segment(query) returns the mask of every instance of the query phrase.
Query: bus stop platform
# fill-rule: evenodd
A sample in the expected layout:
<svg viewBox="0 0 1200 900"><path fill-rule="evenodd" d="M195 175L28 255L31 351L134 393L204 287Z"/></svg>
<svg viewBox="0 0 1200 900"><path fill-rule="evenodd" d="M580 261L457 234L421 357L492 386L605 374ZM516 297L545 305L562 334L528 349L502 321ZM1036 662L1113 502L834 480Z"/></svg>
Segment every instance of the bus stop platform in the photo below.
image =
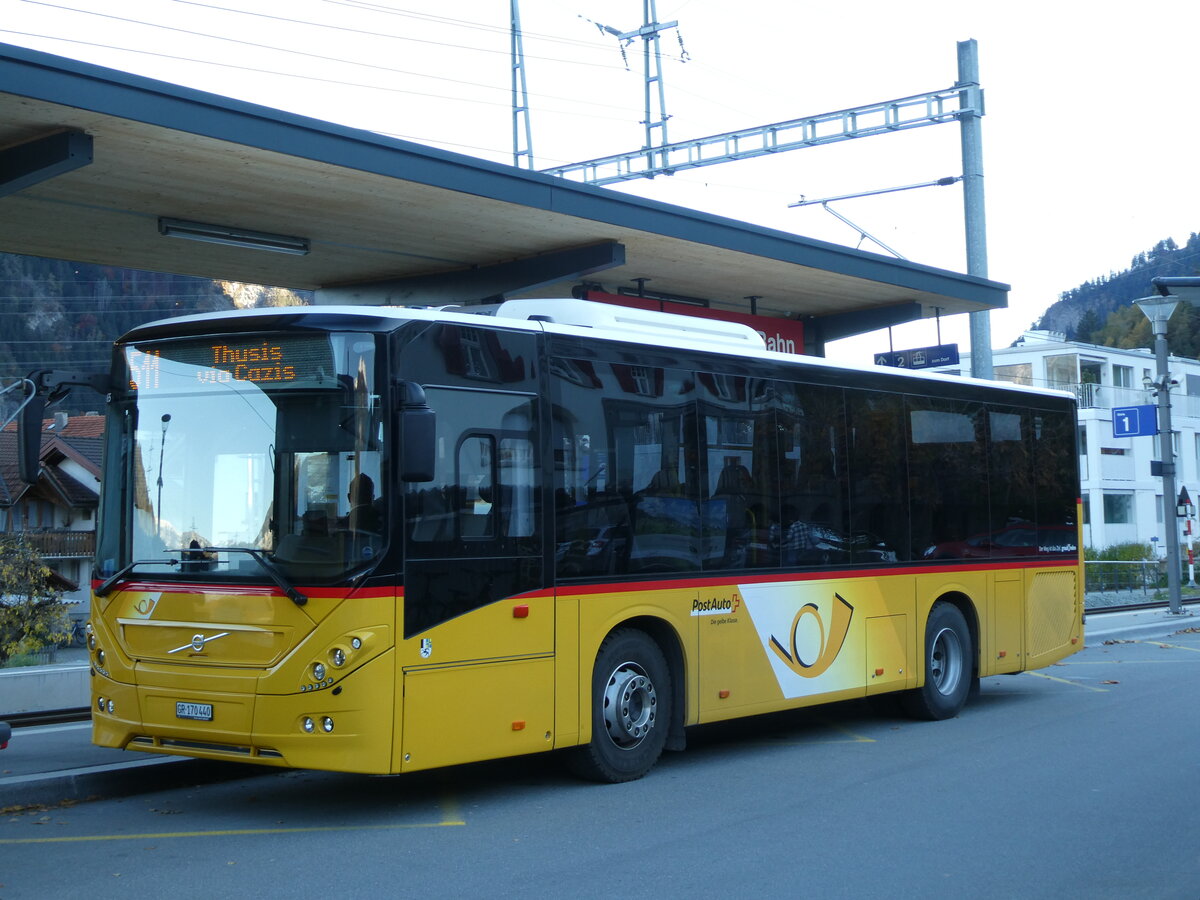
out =
<svg viewBox="0 0 1200 900"><path fill-rule="evenodd" d="M98 747L91 744L91 723L79 722L16 728L6 750L0 750L0 812L40 806L48 807L102 797L123 796L188 785L243 778L272 771L271 767L158 755ZM1118 612L1089 612L1085 627L1086 640L1093 645L1106 641L1156 639L1198 624L1197 607L1185 606L1180 616L1161 608Z"/></svg>

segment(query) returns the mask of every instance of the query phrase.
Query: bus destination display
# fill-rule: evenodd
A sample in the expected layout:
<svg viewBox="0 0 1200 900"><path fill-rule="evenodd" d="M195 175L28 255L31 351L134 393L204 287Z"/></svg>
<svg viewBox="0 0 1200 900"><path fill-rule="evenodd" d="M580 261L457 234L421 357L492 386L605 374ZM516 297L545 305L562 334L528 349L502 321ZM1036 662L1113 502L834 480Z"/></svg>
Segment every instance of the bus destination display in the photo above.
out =
<svg viewBox="0 0 1200 900"><path fill-rule="evenodd" d="M272 387L330 388L336 383L331 348L328 339L320 336L276 336L267 339L235 340L225 338L143 345L126 349L131 389L150 390L182 387L177 380L181 377L194 384L215 385L237 381Z"/></svg>

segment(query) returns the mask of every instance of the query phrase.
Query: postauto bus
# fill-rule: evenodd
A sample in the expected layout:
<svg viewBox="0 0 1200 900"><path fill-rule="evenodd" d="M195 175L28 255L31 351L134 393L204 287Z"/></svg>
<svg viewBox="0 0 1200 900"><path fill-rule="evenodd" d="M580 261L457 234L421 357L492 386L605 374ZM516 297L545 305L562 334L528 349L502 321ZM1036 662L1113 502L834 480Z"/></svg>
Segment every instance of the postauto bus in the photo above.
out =
<svg viewBox="0 0 1200 900"><path fill-rule="evenodd" d="M643 776L665 749L682 750L688 725L891 692L915 717L955 717L983 676L1047 666L1082 647L1082 593L1074 400L1065 394L952 377L852 368L769 350L748 326L561 299L449 310L321 307L192 316L140 327L118 341L109 393L105 470L90 626L94 742L108 747L316 769L389 774L560 748L581 775L613 783Z"/></svg>

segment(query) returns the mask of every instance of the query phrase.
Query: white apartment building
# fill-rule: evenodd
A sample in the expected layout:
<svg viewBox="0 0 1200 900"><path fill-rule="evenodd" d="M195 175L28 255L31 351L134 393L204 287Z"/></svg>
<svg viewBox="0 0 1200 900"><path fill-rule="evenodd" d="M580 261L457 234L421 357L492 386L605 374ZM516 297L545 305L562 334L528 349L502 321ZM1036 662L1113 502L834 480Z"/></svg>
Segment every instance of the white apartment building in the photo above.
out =
<svg viewBox="0 0 1200 900"><path fill-rule="evenodd" d="M1157 380L1156 360L1150 349L1127 350L1069 341L1060 333L1027 331L1014 347L993 350L995 377L999 380L1070 391L1078 398L1080 464L1084 518L1084 545L1099 549L1126 542L1151 542L1165 556L1164 512L1161 478L1151 474L1151 461L1160 460L1159 436L1114 437L1112 409L1158 403L1151 390L1144 387L1145 380ZM1179 383L1171 390L1173 445L1177 465L1176 490L1185 487L1194 504L1200 494L1200 361L1172 356L1169 361L1170 376ZM936 370L955 374L970 373L969 355L965 353L959 366ZM1176 522L1174 497L1166 505L1172 522Z"/></svg>

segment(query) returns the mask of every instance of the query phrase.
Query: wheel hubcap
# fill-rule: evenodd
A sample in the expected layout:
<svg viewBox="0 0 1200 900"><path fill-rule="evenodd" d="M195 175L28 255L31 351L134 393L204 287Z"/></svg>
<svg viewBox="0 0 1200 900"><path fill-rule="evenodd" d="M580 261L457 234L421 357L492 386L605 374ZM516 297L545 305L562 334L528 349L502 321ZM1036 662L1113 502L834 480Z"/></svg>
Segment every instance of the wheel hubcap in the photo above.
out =
<svg viewBox="0 0 1200 900"><path fill-rule="evenodd" d="M654 686L641 666L633 662L625 662L616 667L609 678L604 691L604 720L610 738L617 747L624 749L632 749L642 742L655 726L657 698Z"/></svg>
<svg viewBox="0 0 1200 900"><path fill-rule="evenodd" d="M962 645L956 632L948 628L942 628L935 637L931 647L929 663L929 679L938 691L944 695L952 694L961 682L964 660Z"/></svg>

